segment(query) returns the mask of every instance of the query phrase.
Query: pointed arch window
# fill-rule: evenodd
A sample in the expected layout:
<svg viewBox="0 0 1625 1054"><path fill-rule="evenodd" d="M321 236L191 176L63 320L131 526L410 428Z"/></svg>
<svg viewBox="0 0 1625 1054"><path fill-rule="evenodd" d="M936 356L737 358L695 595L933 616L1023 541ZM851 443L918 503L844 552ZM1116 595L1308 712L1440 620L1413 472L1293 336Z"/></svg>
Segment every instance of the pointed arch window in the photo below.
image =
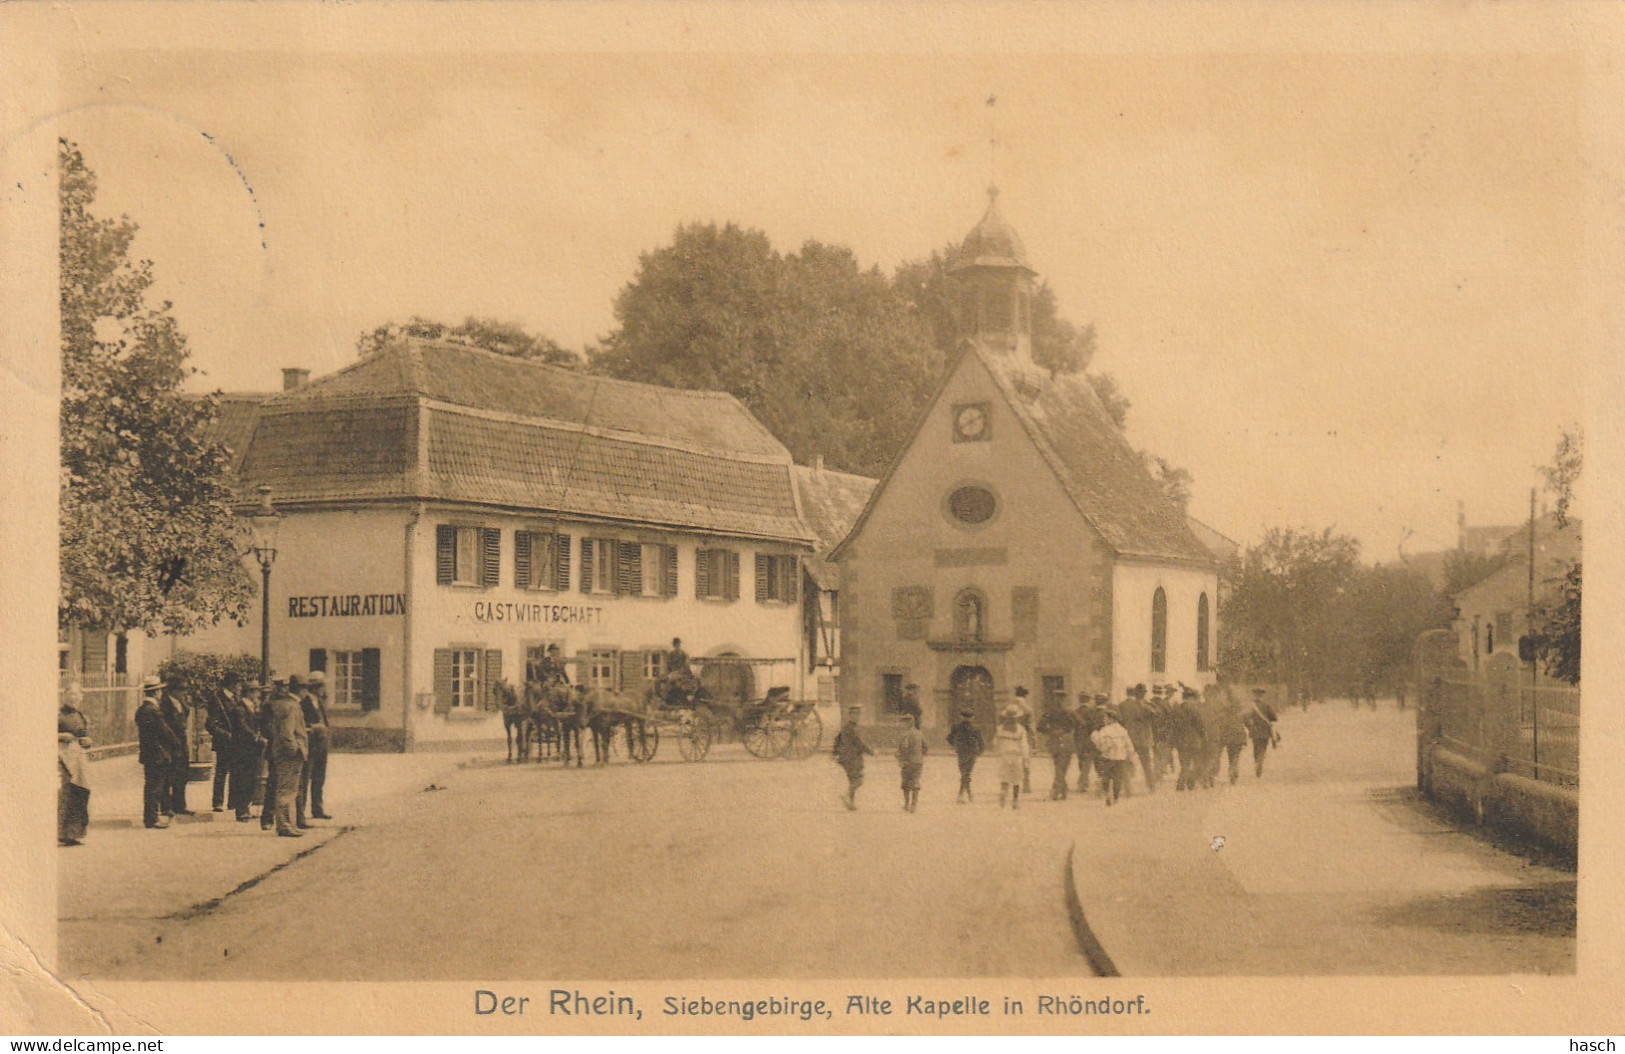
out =
<svg viewBox="0 0 1625 1054"><path fill-rule="evenodd" d="M1152 601L1151 632L1151 672L1156 673L1166 672L1167 644L1167 598L1164 590L1159 586L1155 591Z"/></svg>
<svg viewBox="0 0 1625 1054"><path fill-rule="evenodd" d="M1198 672L1207 672L1210 667L1210 613L1208 595L1204 592L1200 595L1197 610L1196 664Z"/></svg>
<svg viewBox="0 0 1625 1054"><path fill-rule="evenodd" d="M978 642L985 639L986 598L978 589L970 588L961 591L955 598L954 607L954 627L956 640L963 642Z"/></svg>

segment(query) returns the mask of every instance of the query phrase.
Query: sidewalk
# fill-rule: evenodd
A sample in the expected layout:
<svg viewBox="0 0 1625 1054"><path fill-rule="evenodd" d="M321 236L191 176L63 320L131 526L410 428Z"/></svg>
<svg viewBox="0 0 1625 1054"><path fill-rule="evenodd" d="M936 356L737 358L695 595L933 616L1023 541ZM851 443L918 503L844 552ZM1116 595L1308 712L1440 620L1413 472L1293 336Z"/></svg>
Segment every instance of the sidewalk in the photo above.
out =
<svg viewBox="0 0 1625 1054"><path fill-rule="evenodd" d="M180 818L167 829L153 831L142 826L142 771L132 754L91 763L91 827L84 845L58 849L60 870L58 912L62 927L91 926L112 946L118 944L121 928L132 938L151 929L153 921L203 910L213 901L391 810L410 796L455 771L471 758L452 754L330 754L324 805L334 820L319 821L298 840L262 831L257 819L238 824L230 812L211 812L211 783L193 783L188 786L188 806L198 814Z"/></svg>
<svg viewBox="0 0 1625 1054"><path fill-rule="evenodd" d="M1492 846L1457 827L1414 795L1413 715L1392 710L1355 712L1327 705L1282 717L1283 751L1271 751L1264 779L1255 779L1246 750L1239 784L1183 794L1166 784L1153 796L1138 795L1111 809L1112 829L1076 843L1073 855L1075 889L1089 929L1123 976L1212 975L1571 973L1574 969L1574 874Z"/></svg>

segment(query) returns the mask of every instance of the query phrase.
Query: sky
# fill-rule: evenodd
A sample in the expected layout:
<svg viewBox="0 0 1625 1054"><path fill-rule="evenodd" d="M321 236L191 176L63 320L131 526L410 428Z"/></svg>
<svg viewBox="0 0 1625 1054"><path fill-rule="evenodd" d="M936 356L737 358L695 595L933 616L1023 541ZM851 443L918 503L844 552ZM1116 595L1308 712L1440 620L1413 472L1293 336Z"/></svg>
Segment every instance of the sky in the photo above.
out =
<svg viewBox="0 0 1625 1054"><path fill-rule="evenodd" d="M887 270L963 237L983 212L989 182L1066 318L1097 327L1096 369L1113 373L1130 400L1129 439L1193 473L1193 514L1243 544L1274 526L1332 527L1359 537L1369 560L1455 546L1458 499L1472 524L1519 522L1562 428L1583 421L1583 365L1596 351L1583 278L1586 154L1580 65L1561 53L1064 50L916 53L557 50L517 33L513 42L400 51L235 42L229 49L93 48L62 62L58 132L76 141L100 180L99 210L127 214L191 345L199 389L274 390L286 365L327 372L353 361L357 335L390 319L497 316L577 348L611 331L613 296L680 223L726 220L761 229L785 252L810 239L850 246L862 262Z"/></svg>

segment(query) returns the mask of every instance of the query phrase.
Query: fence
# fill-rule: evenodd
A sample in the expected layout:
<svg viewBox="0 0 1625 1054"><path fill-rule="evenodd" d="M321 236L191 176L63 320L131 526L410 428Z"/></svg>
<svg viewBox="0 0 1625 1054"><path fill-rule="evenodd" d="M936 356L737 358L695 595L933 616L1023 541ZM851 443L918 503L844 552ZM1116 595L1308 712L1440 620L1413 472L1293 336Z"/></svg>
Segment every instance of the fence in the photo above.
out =
<svg viewBox="0 0 1625 1054"><path fill-rule="evenodd" d="M1530 684L1530 672L1506 652L1490 656L1475 675L1455 653L1455 637L1447 631L1432 631L1418 639L1417 658L1420 692L1417 729L1417 769L1419 790L1432 800L1461 809L1479 823L1500 827L1571 854L1577 851L1579 770L1580 690L1551 682Z"/></svg>

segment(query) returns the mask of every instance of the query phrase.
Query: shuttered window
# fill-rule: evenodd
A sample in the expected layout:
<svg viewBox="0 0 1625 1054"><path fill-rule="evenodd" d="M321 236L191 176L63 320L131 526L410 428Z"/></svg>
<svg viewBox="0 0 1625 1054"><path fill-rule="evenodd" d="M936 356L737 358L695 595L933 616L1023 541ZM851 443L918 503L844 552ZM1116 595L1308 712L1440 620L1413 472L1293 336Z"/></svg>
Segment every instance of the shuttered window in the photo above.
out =
<svg viewBox="0 0 1625 1054"><path fill-rule="evenodd" d="M515 531L515 588L548 591L563 591L568 588L570 541L570 535L550 532L528 531Z"/></svg>
<svg viewBox="0 0 1625 1054"><path fill-rule="evenodd" d="M795 603L797 598L799 566L798 558L792 555L756 554L755 561L756 580L755 597L758 602Z"/></svg>
<svg viewBox="0 0 1625 1054"><path fill-rule="evenodd" d="M624 570L620 543L613 539L583 537L581 547L580 592L588 594L612 594L629 590L621 588L623 581L629 583L629 571Z"/></svg>
<svg viewBox="0 0 1625 1054"><path fill-rule="evenodd" d="M726 600L737 600L739 596L739 555L736 551L723 549L698 549L696 555L696 596L703 599Z"/></svg>
<svg viewBox="0 0 1625 1054"><path fill-rule="evenodd" d="M451 525L438 525L436 529L436 571L438 584L495 586L499 583L501 529Z"/></svg>
<svg viewBox="0 0 1625 1054"><path fill-rule="evenodd" d="M630 546L635 552L632 568L632 593L652 597L675 597L677 590L676 547L662 544L640 544Z"/></svg>
<svg viewBox="0 0 1625 1054"><path fill-rule="evenodd" d="M593 688L613 692L617 690L616 681L618 670L618 652L611 650L595 650L588 655L588 669L587 684Z"/></svg>
<svg viewBox="0 0 1625 1054"><path fill-rule="evenodd" d="M434 711L443 714L454 711L469 712L492 706L488 688L493 671L499 680L501 673L501 651L493 649L489 651L476 648L447 648L434 651Z"/></svg>

